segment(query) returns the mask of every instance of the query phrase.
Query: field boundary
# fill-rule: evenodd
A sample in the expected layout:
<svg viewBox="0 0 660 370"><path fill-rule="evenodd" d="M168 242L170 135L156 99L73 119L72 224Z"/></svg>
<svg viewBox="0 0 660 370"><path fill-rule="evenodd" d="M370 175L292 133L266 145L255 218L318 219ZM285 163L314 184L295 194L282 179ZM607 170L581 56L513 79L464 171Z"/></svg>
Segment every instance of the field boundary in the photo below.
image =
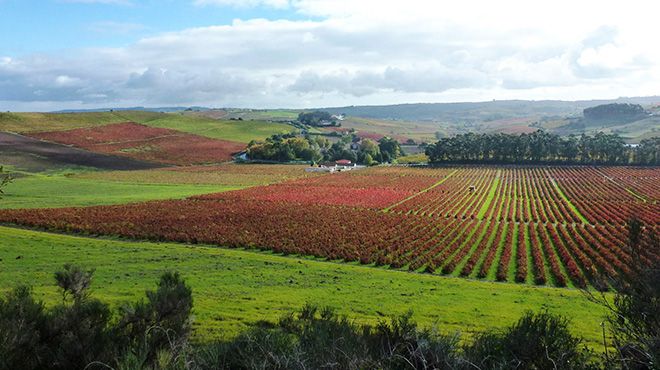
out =
<svg viewBox="0 0 660 370"><path fill-rule="evenodd" d="M567 204L572 211L577 215L584 224L590 224L590 223L586 218L577 208L570 200L565 194L555 179L546 171L545 171L549 178L551 182L561 197Z"/></svg>
<svg viewBox="0 0 660 370"><path fill-rule="evenodd" d="M447 180L459 170L457 169L454 170L439 181L435 183L429 187L418 192L398 202L383 209L382 212L388 212L392 209L416 197L429 191L445 182Z"/></svg>

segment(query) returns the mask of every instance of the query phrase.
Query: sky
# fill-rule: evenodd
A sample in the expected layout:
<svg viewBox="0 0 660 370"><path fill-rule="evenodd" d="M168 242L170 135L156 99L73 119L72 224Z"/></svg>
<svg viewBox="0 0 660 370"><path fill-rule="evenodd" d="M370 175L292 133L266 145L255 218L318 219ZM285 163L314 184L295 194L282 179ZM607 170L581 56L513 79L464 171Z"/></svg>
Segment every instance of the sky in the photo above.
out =
<svg viewBox="0 0 660 370"><path fill-rule="evenodd" d="M660 29L660 2L635 0L619 1L413 0L69 0L0 0L0 110L27 111L142 106L190 106L264 108L302 108L334 106L517 99L537 100L548 99L573 100L660 95L660 48L656 47Z"/></svg>

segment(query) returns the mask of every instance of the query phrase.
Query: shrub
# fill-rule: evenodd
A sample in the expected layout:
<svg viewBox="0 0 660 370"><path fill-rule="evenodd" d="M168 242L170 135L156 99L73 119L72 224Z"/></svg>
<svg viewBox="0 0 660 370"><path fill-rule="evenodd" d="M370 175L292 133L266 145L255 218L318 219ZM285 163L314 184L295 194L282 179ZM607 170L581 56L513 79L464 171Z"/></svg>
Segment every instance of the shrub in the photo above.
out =
<svg viewBox="0 0 660 370"><path fill-rule="evenodd" d="M47 319L44 306L41 302L36 302L32 296L30 288L23 286L19 286L8 292L5 299L0 299L0 369L38 369L41 363L40 359L47 355L47 348L44 342L43 334L47 332Z"/></svg>
<svg viewBox="0 0 660 370"><path fill-rule="evenodd" d="M144 368L173 369L187 368L189 317L192 306L191 290L176 272L162 274L157 291L147 291L147 301L139 302L131 306L131 310L121 311L121 319L113 322L113 315L107 304L89 296L88 291L92 280L93 270L86 271L78 266L66 264L64 269L55 273L55 281L62 291L63 302L47 310L41 302L35 301L28 287L20 286L9 292L4 299L0 299L0 369L107 369L116 364L117 368L138 369Z"/></svg>
<svg viewBox="0 0 660 370"><path fill-rule="evenodd" d="M568 322L565 318L545 312L536 313L528 312L515 324L501 332L492 331L484 333L478 336L474 343L465 349L467 360L482 369L587 369L593 366L590 362L591 354L581 346L581 339L574 336L569 331Z"/></svg>

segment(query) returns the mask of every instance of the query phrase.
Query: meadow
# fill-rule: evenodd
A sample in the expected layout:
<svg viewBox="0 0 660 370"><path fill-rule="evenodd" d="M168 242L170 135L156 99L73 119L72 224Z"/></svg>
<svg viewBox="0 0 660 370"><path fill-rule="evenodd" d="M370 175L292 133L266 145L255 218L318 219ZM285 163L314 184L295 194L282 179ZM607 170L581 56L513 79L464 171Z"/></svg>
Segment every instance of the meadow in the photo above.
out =
<svg viewBox="0 0 660 370"><path fill-rule="evenodd" d="M176 167L150 170L130 171L100 171L81 173L76 176L77 178L130 183L167 184L215 185L238 186L242 187L264 185L305 177L317 176L318 174L305 172L306 165L270 165L256 164L244 165L228 163L217 165Z"/></svg>
<svg viewBox="0 0 660 370"><path fill-rule="evenodd" d="M80 207L94 205L101 205L118 204L159 199L171 199L182 198L205 193L240 189L244 187L240 185L195 185L138 183L91 180L71 177L69 172L62 174L45 175L41 174L25 176L17 178L7 186L6 193L0 200L0 209L29 208Z"/></svg>
<svg viewBox="0 0 660 370"><path fill-rule="evenodd" d="M160 113L136 111L119 111L117 112L96 112L74 113L13 113L7 112L0 113L0 131L4 131L20 133L66 130L80 128L101 126L114 123L131 122L143 123L163 117L166 114Z"/></svg>
<svg viewBox="0 0 660 370"><path fill-rule="evenodd" d="M291 132L293 127L283 123L271 122L260 120L219 120L188 114L173 113L156 120L145 122L149 126L172 129L210 138L215 139L220 139L244 143L248 143L252 140L262 140L274 134Z"/></svg>

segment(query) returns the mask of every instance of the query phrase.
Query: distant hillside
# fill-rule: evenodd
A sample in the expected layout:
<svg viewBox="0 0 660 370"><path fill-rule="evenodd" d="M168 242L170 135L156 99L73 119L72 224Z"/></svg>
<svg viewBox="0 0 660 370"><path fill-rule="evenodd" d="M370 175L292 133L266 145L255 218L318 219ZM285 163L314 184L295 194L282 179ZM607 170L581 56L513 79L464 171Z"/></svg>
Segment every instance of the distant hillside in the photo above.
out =
<svg viewBox="0 0 660 370"><path fill-rule="evenodd" d="M150 108L146 107L137 107L115 108L103 108L81 109L76 109L62 110L51 112L52 113L87 113L121 111L138 111L155 112L168 113L184 111L186 110L201 111L209 110L211 108L192 106L194 107L154 107Z"/></svg>
<svg viewBox="0 0 660 370"><path fill-rule="evenodd" d="M601 122L622 123L636 121L648 117L649 115L640 104L620 103L612 103L588 108L583 111L584 120L596 122Z"/></svg>
<svg viewBox="0 0 660 370"><path fill-rule="evenodd" d="M320 108L334 114L339 114L343 113L350 116L379 119L421 121L431 121L452 123L467 122L492 121L533 116L557 116L580 115L585 108L612 103L629 103L647 105L660 103L660 95L651 97L621 98L614 100L557 101L553 100L536 101L516 100L510 100L483 102L445 103L411 104L368 106L357 106Z"/></svg>
<svg viewBox="0 0 660 370"><path fill-rule="evenodd" d="M652 105L647 111L642 105L626 103L610 103L584 109L582 117L568 117L558 120L541 122L538 126L561 135L578 135L583 133L592 135L597 132L614 133L618 134L631 143L636 143L643 139L657 136L660 131L660 113Z"/></svg>

